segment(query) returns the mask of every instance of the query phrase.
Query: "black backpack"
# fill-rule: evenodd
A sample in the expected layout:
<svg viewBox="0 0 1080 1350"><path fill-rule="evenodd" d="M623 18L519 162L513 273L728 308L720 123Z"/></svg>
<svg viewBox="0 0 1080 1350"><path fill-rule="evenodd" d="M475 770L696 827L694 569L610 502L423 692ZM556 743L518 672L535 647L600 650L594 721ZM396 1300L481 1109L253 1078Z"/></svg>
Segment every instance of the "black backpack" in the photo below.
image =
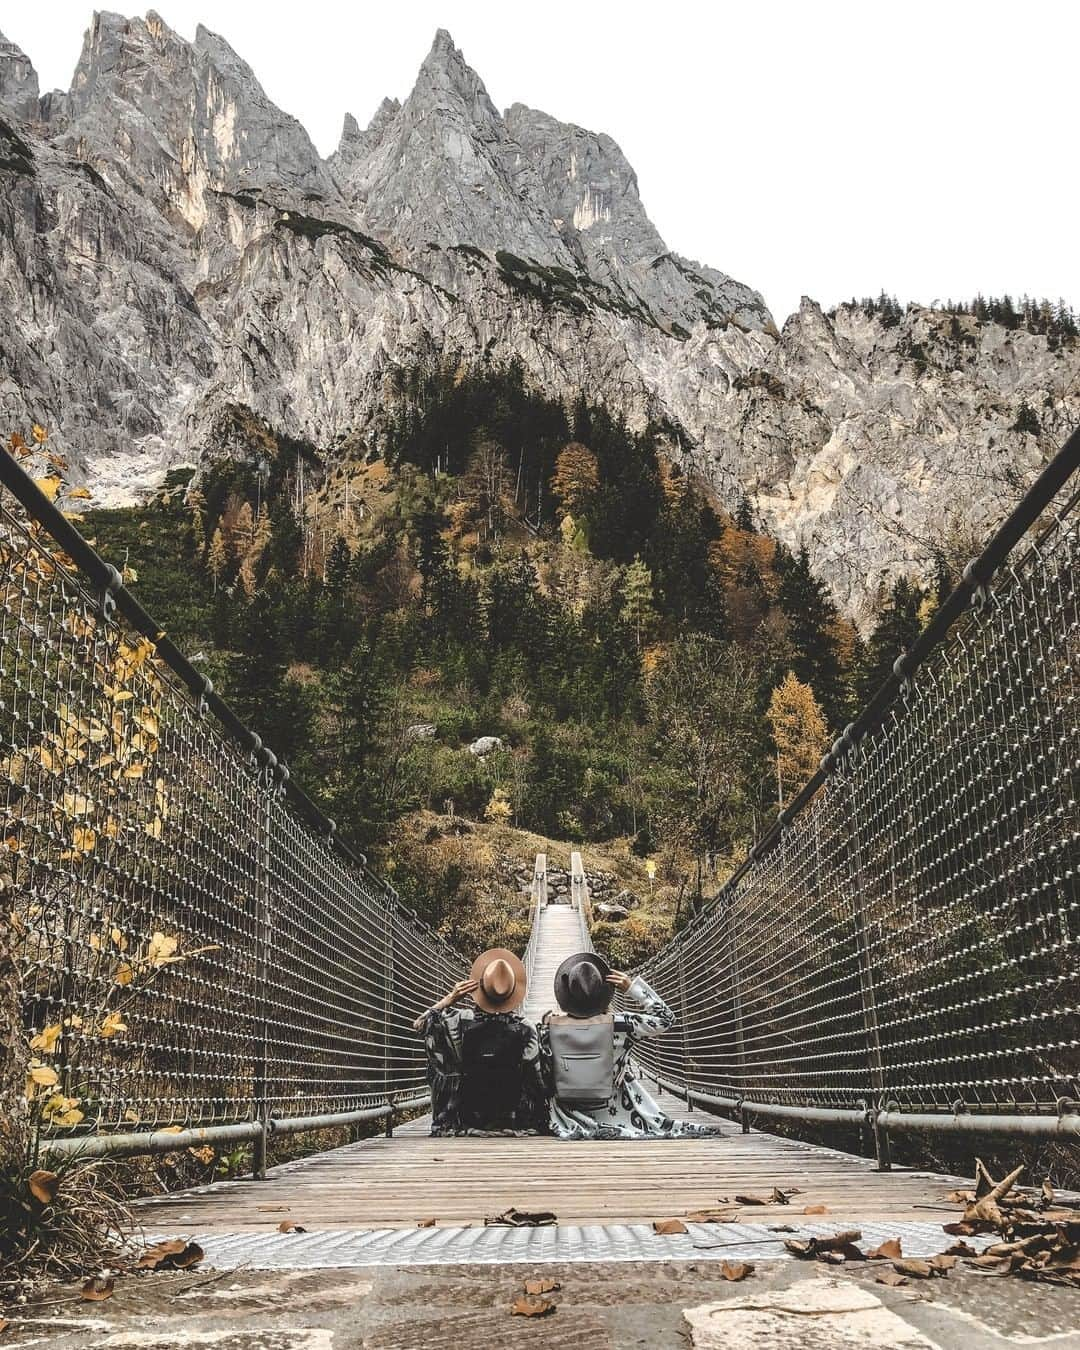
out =
<svg viewBox="0 0 1080 1350"><path fill-rule="evenodd" d="M465 1027L462 1040L462 1074L459 1111L461 1125L466 1128L513 1128L522 1093L523 1079L521 1024L511 1018L493 1017L472 1021Z"/></svg>

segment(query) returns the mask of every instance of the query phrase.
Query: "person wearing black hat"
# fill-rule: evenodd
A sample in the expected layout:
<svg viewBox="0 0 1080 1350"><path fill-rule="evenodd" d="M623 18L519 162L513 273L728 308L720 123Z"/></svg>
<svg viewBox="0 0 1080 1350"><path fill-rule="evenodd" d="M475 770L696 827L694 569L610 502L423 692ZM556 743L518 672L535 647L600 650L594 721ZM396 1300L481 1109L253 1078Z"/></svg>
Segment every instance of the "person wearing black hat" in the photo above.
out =
<svg viewBox="0 0 1080 1350"><path fill-rule="evenodd" d="M452 989L414 1022L414 1029L424 1035L432 1102L432 1136L495 1132L539 1133L547 1130L547 1096L540 1066L537 1032L517 1013L526 993L526 971L520 959L508 949L496 948L482 953L474 962L468 979L456 983ZM475 1009L457 1006L471 996Z"/></svg>
<svg viewBox="0 0 1080 1350"><path fill-rule="evenodd" d="M550 1125L552 1134L564 1140L658 1138L720 1134L719 1128L676 1120L665 1113L638 1080L630 1056L637 1041L662 1034L673 1027L676 1015L641 977L632 977L612 967L596 952L580 952L564 960L556 972L553 991L564 1016L546 1015L539 1028L540 1055L550 1095ZM605 1101L595 1096L596 1082L589 1082L589 1063L609 1073L610 1092ZM608 1012L616 991L622 992L638 1009ZM607 1059L599 1052L601 1037L612 1037ZM575 1090L587 1100L573 1100ZM572 1080L579 1073L577 1088Z"/></svg>

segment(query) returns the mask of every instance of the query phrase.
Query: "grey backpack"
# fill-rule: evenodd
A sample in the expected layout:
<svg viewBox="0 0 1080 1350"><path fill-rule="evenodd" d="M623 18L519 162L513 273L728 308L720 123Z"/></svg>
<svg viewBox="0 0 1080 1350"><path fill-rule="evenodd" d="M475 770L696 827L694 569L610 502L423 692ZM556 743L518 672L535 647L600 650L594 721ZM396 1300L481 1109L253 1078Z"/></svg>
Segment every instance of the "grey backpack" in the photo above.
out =
<svg viewBox="0 0 1080 1350"><path fill-rule="evenodd" d="M555 1097L560 1103L587 1108L597 1108L607 1104L614 1091L614 1018L609 1014L585 1018L551 1014L547 1021L553 1071Z"/></svg>

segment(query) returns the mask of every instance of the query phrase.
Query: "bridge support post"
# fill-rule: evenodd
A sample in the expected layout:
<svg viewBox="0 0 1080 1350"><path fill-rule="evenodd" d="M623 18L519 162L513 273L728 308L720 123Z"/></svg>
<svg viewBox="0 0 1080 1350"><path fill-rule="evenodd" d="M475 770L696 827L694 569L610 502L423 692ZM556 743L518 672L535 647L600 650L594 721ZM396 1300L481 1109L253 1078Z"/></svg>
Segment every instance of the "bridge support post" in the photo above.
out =
<svg viewBox="0 0 1080 1350"><path fill-rule="evenodd" d="M256 844L255 892L256 896L256 956L252 1118L262 1126L253 1143L252 1176L253 1180L265 1180L267 1172L269 1124L268 1085L268 1043L269 1009L268 973L271 936L270 925L270 863L272 798L268 795L260 810Z"/></svg>
<svg viewBox="0 0 1080 1350"><path fill-rule="evenodd" d="M877 1127L877 1117L882 1106L885 1087L883 1061L873 973L872 955L866 921L864 887L865 875L860 844L858 813L853 799L851 814L854 842L851 852L852 874L852 913L857 942L860 996L866 1050L872 1094L872 1102L869 1111L878 1170L891 1170L891 1161L887 1133Z"/></svg>
<svg viewBox="0 0 1080 1350"><path fill-rule="evenodd" d="M390 909L384 941L384 957L383 984L384 992L383 1015L383 1061L382 1070L384 1098L390 1110L386 1118L385 1137L392 1137L394 1120L391 1075L391 1022L394 1007L395 947L395 927L397 919L396 909Z"/></svg>
<svg viewBox="0 0 1080 1350"><path fill-rule="evenodd" d="M732 910L732 900L723 901L730 953L729 966L732 984L732 1005L735 1042L736 1063L739 1080L738 1094L740 1099L746 1094L747 1082L743 1006L742 1002L738 934ZM749 1125L744 1114L743 1119L743 1133L749 1133Z"/></svg>
<svg viewBox="0 0 1080 1350"><path fill-rule="evenodd" d="M683 945L680 943L677 953L677 978L679 1009L679 1019L681 1031L683 1066L683 1079L686 1090L687 1113L694 1111L693 1103L687 1017L687 999Z"/></svg>

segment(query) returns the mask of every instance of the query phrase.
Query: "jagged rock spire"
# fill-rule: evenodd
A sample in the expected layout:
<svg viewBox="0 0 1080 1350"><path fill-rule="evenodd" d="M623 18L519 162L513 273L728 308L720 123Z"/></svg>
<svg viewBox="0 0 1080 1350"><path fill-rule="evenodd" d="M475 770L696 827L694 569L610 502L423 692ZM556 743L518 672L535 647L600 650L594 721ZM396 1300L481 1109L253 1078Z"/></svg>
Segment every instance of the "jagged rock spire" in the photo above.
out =
<svg viewBox="0 0 1080 1350"><path fill-rule="evenodd" d="M37 120L39 112L39 83L37 73L31 61L19 46L0 33L0 105L25 122Z"/></svg>
<svg viewBox="0 0 1080 1350"><path fill-rule="evenodd" d="M552 220L538 175L509 133L478 75L469 67L448 33L440 28L419 72L415 86L403 105L382 117L386 103L367 134L372 136L365 155L353 161L345 191L366 229L411 254L433 243L445 247L464 243L493 253L501 249L548 264L576 265Z"/></svg>

